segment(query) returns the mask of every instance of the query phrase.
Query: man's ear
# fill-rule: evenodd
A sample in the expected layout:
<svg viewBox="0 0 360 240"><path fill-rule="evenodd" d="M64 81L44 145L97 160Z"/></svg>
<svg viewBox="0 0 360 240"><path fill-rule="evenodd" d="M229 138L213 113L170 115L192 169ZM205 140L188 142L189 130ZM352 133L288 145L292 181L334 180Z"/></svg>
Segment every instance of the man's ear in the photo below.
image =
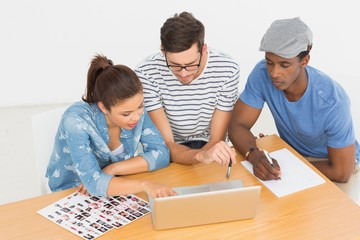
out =
<svg viewBox="0 0 360 240"><path fill-rule="evenodd" d="M203 55L206 51L207 53L208 48L206 43L204 43L202 47L202 53Z"/></svg>
<svg viewBox="0 0 360 240"><path fill-rule="evenodd" d="M306 67L308 64L310 60L310 54L307 54L301 61L301 67Z"/></svg>

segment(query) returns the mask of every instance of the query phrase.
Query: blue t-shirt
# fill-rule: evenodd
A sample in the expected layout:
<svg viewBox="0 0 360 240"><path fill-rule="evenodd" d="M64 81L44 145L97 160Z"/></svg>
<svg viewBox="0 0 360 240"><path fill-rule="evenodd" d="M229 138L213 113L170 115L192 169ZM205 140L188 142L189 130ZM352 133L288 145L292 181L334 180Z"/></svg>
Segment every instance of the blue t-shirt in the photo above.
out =
<svg viewBox="0 0 360 240"><path fill-rule="evenodd" d="M147 161L150 171L168 166L170 159L169 151L160 133L151 120L146 112L144 112L135 128L129 130L121 129L121 133L120 140L125 150L116 156L108 147L109 139L108 130L104 114L96 104L90 104L83 102L78 102L69 107L63 114L55 139L54 149L47 170L46 175L49 179L49 186L52 191L57 191L71 188L83 183L89 193L101 196L106 196L109 182L113 176L105 173L100 170L114 162L126 160L134 156L135 153L139 146L144 150L139 155L143 157Z"/></svg>
<svg viewBox="0 0 360 240"><path fill-rule="evenodd" d="M273 86L266 67L266 61L262 59L255 67L249 75L244 91L240 95L240 99L245 103L257 109L262 109L265 102L266 102L273 116L279 135L302 155L311 157L324 158L328 158L327 147L336 148L341 148L356 143L356 157L358 162L360 158L360 150L359 145L355 138L355 133L350 108L350 102L346 93L340 85L322 72L308 65L306 69L308 76L308 85L304 94L298 101L294 102L289 101L285 96L284 92Z"/></svg>

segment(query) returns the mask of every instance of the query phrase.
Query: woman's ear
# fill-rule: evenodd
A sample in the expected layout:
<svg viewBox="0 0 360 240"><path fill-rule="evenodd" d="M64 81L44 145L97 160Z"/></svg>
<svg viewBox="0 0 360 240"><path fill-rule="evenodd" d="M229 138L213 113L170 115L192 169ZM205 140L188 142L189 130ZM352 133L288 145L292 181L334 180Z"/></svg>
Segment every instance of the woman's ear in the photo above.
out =
<svg viewBox="0 0 360 240"><path fill-rule="evenodd" d="M106 115L108 114L108 111L104 105L100 100L98 103L98 106L102 112Z"/></svg>

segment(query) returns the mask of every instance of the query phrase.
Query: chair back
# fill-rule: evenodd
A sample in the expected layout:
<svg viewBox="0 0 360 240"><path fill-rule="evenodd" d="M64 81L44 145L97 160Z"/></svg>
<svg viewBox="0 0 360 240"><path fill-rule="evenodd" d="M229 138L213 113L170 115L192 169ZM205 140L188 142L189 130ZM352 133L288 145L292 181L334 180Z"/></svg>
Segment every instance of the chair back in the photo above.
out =
<svg viewBox="0 0 360 240"><path fill-rule="evenodd" d="M48 181L45 175L47 166L51 156L54 145L55 137L61 117L67 107L62 107L57 109L51 110L35 115L31 116L33 135L33 140L38 173L40 190L41 194L45 194L51 192L51 191L48 185Z"/></svg>

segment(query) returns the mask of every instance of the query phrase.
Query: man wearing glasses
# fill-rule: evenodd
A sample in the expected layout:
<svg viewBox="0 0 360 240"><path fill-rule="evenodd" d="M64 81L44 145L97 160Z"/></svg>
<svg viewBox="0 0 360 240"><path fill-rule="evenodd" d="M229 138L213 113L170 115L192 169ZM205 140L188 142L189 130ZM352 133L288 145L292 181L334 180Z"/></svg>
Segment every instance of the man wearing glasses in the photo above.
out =
<svg viewBox="0 0 360 240"><path fill-rule="evenodd" d="M239 66L231 57L208 48L204 42L205 30L204 25L190 13L182 12L166 20L161 29L161 52L150 56L138 65L135 71L143 84L146 110L151 118L162 134L171 152L171 161L184 164L209 163L214 161L222 165L227 165L231 161L235 164L235 151L227 145L227 127L231 118L232 110L238 96L239 76Z"/></svg>

